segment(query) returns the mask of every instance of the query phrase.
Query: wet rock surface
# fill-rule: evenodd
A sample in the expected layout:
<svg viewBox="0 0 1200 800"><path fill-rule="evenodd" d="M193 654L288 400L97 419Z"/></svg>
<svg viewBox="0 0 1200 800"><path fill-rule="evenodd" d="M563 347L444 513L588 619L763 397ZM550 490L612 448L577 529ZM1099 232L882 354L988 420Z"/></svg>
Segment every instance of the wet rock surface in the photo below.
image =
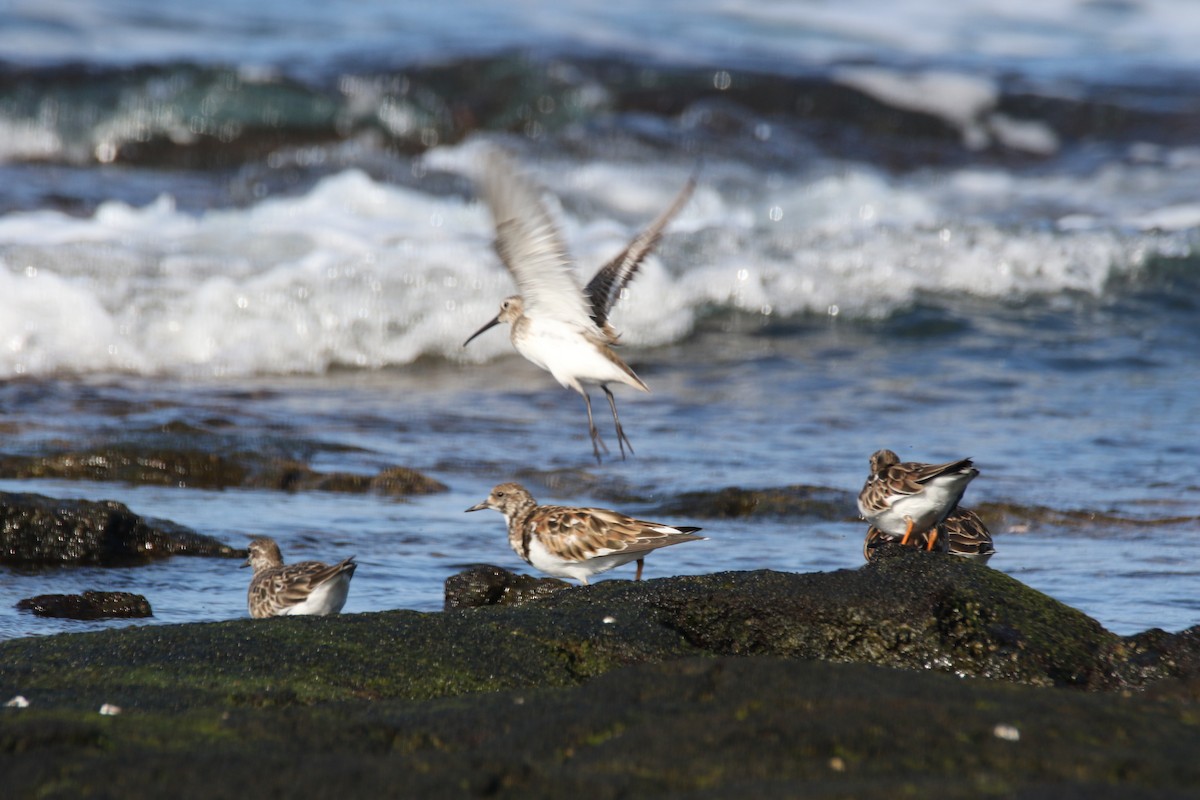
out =
<svg viewBox="0 0 1200 800"><path fill-rule="evenodd" d="M520 605L547 597L571 586L565 581L553 578L541 578L517 574L499 567L480 564L449 577L445 583L445 610L480 607L494 605Z"/></svg>
<svg viewBox="0 0 1200 800"><path fill-rule="evenodd" d="M85 591L81 595L63 594L46 594L20 600L15 606L19 609L29 611L38 616L88 620L108 618L142 618L152 616L151 606L144 596L126 592Z"/></svg>
<svg viewBox="0 0 1200 800"><path fill-rule="evenodd" d="M63 500L35 494L0 492L0 563L69 563L106 565L125 564L177 555L221 557L245 557L245 551L234 548L216 539L172 522L139 516L122 504L112 501Z"/></svg>
<svg viewBox="0 0 1200 800"><path fill-rule="evenodd" d="M850 796L1188 796L1200 786L1200 762L1193 756L1200 737L1200 629L1118 638L1085 616L993 570L958 559L906 550L859 569L824 574L734 573L566 588L524 605L461 609L433 615L406 611L139 628L0 642L0 697L25 696L29 707L0 710L0 770L13 797L95 795L204 797L217 795L495 797ZM97 714L105 702L124 709L118 718ZM957 677L956 673L994 675L1002 680Z"/></svg>

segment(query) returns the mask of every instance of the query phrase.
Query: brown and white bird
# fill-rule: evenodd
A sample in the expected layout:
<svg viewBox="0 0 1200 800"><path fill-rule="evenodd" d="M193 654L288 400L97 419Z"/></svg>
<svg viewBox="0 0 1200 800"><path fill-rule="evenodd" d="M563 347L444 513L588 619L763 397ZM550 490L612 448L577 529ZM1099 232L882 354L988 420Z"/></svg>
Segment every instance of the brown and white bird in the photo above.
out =
<svg viewBox="0 0 1200 800"><path fill-rule="evenodd" d="M581 286L562 238L534 185L514 167L508 156L494 150L487 158L482 184L483 195L493 215L497 253L517 284L519 293L503 300L499 314L469 337L462 346L499 323L509 323L511 343L522 356L549 373L563 386L581 394L585 400L594 455L599 463L602 447L608 452L595 427L587 384L600 385L608 400L622 457L634 450L623 430L609 383L620 383L648 393L648 387L614 351L619 337L607 320L613 306L646 257L658 243L667 224L685 204L695 188L695 178L689 180L671 205L620 253L597 272L585 288Z"/></svg>
<svg viewBox="0 0 1200 800"><path fill-rule="evenodd" d="M645 557L650 551L687 541L706 539L695 534L700 528L668 525L640 520L606 509L557 506L539 506L527 490L518 483L503 483L496 486L485 500L465 510L470 512L491 508L503 514L507 522L509 543L513 550L527 562L541 571L556 577L575 579L586 585L590 577L632 561L638 562L635 580L641 580Z"/></svg>
<svg viewBox="0 0 1200 800"><path fill-rule="evenodd" d="M242 566L252 567L254 571L248 591L248 605L250 614L254 619L285 615L327 615L339 613L346 601L350 582L357 565L353 556L331 566L314 560L285 565L278 544L268 537L257 537L250 542L248 559Z"/></svg>
<svg viewBox="0 0 1200 800"><path fill-rule="evenodd" d="M870 457L870 475L858 497L858 507L862 516L872 525L891 537L900 537L902 544L907 544L912 535L930 532L926 549L933 550L937 537L936 527L955 509L967 486L979 473L969 458L935 465L913 462L901 462L893 451L881 449Z"/></svg>
<svg viewBox="0 0 1200 800"><path fill-rule="evenodd" d="M911 542L917 547L944 552L986 564L995 551L991 534L977 514L971 510L960 506L932 531L936 533L934 546L930 546L931 531L913 535ZM899 539L885 534L877 528L869 527L862 551L867 561L873 560L879 546L887 543L899 543Z"/></svg>

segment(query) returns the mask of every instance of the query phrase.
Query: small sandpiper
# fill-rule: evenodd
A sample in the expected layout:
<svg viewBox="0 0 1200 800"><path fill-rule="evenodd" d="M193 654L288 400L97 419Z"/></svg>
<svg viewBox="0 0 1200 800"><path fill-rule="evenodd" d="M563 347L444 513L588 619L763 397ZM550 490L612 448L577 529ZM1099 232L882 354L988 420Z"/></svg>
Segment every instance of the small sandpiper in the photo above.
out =
<svg viewBox="0 0 1200 800"><path fill-rule="evenodd" d="M935 528L955 509L967 486L979 473L969 458L935 465L912 462L901 463L898 456L890 450L881 449L870 457L870 475L858 497L858 507L863 517L874 527L891 537L899 537L906 546L913 535L929 532L926 549L933 550L938 535Z"/></svg>
<svg viewBox="0 0 1200 800"><path fill-rule="evenodd" d="M706 539L695 534L701 528L669 525L639 520L608 509L555 506L539 506L527 490L518 483L503 483L495 486L486 500L465 510L470 512L491 508L503 514L507 522L509 543L513 550L527 562L541 571L556 577L576 579L586 586L590 577L635 560L637 564L635 580L641 581L645 556L652 550L688 541Z"/></svg>
<svg viewBox="0 0 1200 800"><path fill-rule="evenodd" d="M599 384L609 401L622 458L634 449L623 431L609 383L620 383L648 393L648 387L613 350L619 337L607 320L612 307L645 258L658 243L666 226L689 199L695 187L695 177L689 180L669 208L631 241L625 249L597 272L585 288L581 288L566 247L534 184L516 170L508 157L494 150L487 158L482 183L483 194L494 218L497 252L517 284L520 294L505 298L496 317L470 336L462 346L499 323L510 323L510 340L521 355L550 374L563 386L581 394L585 400L594 455L600 463L602 446L608 452L595 427L587 384Z"/></svg>
<svg viewBox="0 0 1200 800"><path fill-rule="evenodd" d="M910 541L917 547L937 550L986 564L995 552L991 534L975 511L960 506L933 530L936 534L935 546L929 547L930 531L913 535ZM898 539L883 533L877 527L868 528L863 550L864 556L868 561L872 560L879 546L885 543L898 543Z"/></svg>
<svg viewBox="0 0 1200 800"><path fill-rule="evenodd" d="M266 537L257 537L250 542L248 560L241 566L251 566L254 572L248 591L248 605L250 614L254 619L285 615L327 615L339 613L346 601L350 582L356 568L353 555L333 566L311 560L284 566L280 550L275 541Z"/></svg>

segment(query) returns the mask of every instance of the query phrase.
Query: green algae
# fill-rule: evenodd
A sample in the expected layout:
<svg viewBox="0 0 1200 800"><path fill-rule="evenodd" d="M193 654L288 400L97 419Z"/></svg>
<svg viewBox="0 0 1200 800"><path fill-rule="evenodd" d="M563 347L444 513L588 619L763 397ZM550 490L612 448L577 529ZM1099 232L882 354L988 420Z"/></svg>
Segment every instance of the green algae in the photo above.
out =
<svg viewBox="0 0 1200 800"><path fill-rule="evenodd" d="M1127 646L1085 616L985 566L907 550L862 568L825 574L733 573L566 589L525 606L480 608L433 614L402 611L136 628L0 642L0 697L27 696L29 709L0 709L0 767L9 796L205 797L210 796L405 796L590 797L702 795L894 797L908 790L919 796L1001 796L1053 785L1056 796L1086 796L1112 788L1187 793L1200 785L1200 721L1195 698L1041 688L1118 689L1157 672L1123 670L1113 659L1186 638L1148 635ZM1183 670L1192 651L1184 647L1169 656ZM122 707L119 717L100 717L103 702ZM991 675L1005 680L961 679L956 674Z"/></svg>

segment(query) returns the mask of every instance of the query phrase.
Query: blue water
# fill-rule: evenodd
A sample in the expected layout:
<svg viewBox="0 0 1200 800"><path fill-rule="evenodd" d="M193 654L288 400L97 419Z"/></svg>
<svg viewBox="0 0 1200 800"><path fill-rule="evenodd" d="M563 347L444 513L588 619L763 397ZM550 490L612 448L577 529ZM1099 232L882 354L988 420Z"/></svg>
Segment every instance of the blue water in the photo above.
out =
<svg viewBox="0 0 1200 800"><path fill-rule="evenodd" d="M544 12L457 0L426 12L384 4L19 4L0 11L0 173L0 409L6 453L33 454L140 440L179 422L210 434L213 449L275 441L312 454L315 469L372 473L394 464L418 468L447 484L449 492L403 501L368 495L175 488L42 480L0 480L0 490L121 501L143 515L170 519L240 546L260 533L277 537L288 559L359 557L346 611L441 608L444 578L471 562L520 568L497 514L462 514L500 481L522 480L540 501L601 505L703 528L710 538L653 555L647 577L736 569L823 570L859 567L864 526L853 508L870 452L884 446L923 462L971 456L982 470L963 502L997 509L993 566L1084 611L1119 633L1200 623L1200 480L1193 454L1200 403L1199 151L1192 141L1196 13L1113 4L976 4L944 14L923 3L780 4L744 11L717 4L570 4ZM479 153L503 145L559 200L554 211L585 276L659 211L700 164L700 188L612 316L651 395L616 391L636 457L594 464L581 399L517 357L499 329L460 347L513 287L491 250L490 220L471 190ZM231 561L180 558L121 569L0 567L0 638L128 624L41 620L13 609L20 597L97 588L146 594L158 624L245 616L247 573ZM814 485L844 499L844 513L723 520L664 516L661 507L685 491Z"/></svg>

